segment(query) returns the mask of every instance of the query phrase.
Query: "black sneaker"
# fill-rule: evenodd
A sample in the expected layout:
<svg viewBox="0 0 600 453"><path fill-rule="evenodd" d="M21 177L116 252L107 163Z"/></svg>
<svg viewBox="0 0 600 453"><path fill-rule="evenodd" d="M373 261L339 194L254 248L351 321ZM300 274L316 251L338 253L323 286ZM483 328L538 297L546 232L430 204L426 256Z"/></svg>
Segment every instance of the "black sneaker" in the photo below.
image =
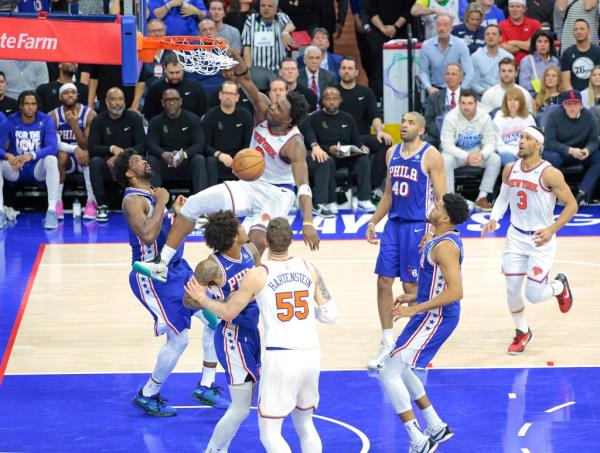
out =
<svg viewBox="0 0 600 453"><path fill-rule="evenodd" d="M416 445L418 444L411 443L410 453L430 453L434 452L437 448L438 444L429 438L425 443L421 445Z"/></svg>
<svg viewBox="0 0 600 453"><path fill-rule="evenodd" d="M433 430L429 428L425 429L425 434L428 435L429 439L437 443L442 443L448 440L454 436L454 434L451 430L448 425L445 425L437 430Z"/></svg>
<svg viewBox="0 0 600 453"><path fill-rule="evenodd" d="M576 196L576 200L579 207L580 206L585 202L587 201L587 197L585 192L581 191L580 190Z"/></svg>
<svg viewBox="0 0 600 453"><path fill-rule="evenodd" d="M96 219L98 222L107 222L108 220L108 206L106 205L99 205L98 208L97 212Z"/></svg>
<svg viewBox="0 0 600 453"><path fill-rule="evenodd" d="M313 214L317 216L320 216L324 218L332 218L337 216L329 209L327 205L323 204L318 204L316 208L313 209Z"/></svg>

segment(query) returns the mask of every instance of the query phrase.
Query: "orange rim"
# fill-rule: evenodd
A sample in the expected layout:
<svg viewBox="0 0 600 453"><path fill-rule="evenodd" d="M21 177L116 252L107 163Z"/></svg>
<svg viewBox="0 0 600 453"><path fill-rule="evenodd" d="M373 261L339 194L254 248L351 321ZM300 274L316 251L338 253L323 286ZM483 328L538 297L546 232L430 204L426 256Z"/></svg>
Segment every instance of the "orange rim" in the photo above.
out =
<svg viewBox="0 0 600 453"><path fill-rule="evenodd" d="M226 48L228 43L216 38L192 36L177 36L153 37L143 37L142 35L140 46L138 46L140 50L159 49L182 50L208 49Z"/></svg>

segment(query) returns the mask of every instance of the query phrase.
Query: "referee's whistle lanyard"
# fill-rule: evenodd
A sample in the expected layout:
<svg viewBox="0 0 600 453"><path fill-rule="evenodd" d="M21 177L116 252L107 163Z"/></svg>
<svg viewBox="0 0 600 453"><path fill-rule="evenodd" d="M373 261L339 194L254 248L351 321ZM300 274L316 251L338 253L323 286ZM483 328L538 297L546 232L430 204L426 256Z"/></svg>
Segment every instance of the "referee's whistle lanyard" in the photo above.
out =
<svg viewBox="0 0 600 453"><path fill-rule="evenodd" d="M278 19L278 15L275 15L272 22L268 23L264 22L262 16L258 15L258 19L256 22L256 30L254 31L272 31L275 35L275 26L274 28L275 23ZM261 30L261 26L262 26L266 29L265 30Z"/></svg>

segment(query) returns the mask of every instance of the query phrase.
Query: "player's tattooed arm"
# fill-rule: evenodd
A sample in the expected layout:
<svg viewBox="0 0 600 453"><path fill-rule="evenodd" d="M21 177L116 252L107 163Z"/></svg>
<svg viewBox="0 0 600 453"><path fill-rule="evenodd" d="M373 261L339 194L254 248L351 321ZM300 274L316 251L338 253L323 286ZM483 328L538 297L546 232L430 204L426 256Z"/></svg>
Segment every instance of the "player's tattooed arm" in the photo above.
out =
<svg viewBox="0 0 600 453"><path fill-rule="evenodd" d="M317 303L321 304L318 299L322 299L324 304L333 299L325 283L322 275L320 271L313 264L313 269L316 276L316 284L317 282L316 288L318 292L317 297ZM318 297L319 295L322 297Z"/></svg>
<svg viewBox="0 0 600 453"><path fill-rule="evenodd" d="M249 242L245 244L245 245L252 255L254 261L255 267L256 267L260 266L261 262L261 255L257 248L256 247L252 242Z"/></svg>
<svg viewBox="0 0 600 453"><path fill-rule="evenodd" d="M195 276L198 281L201 285L206 286L213 284L218 285L222 284L224 276L223 277L222 271L214 259L208 258L198 264L195 270Z"/></svg>

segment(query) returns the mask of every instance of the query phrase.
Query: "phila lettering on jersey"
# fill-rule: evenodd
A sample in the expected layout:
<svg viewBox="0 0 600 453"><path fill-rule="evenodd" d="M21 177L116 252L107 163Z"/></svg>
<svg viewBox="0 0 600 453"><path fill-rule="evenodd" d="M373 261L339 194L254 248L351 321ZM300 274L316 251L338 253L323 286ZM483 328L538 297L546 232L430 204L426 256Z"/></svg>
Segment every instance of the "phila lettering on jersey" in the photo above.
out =
<svg viewBox="0 0 600 453"><path fill-rule="evenodd" d="M295 184L290 164L286 162L281 154L283 148L289 140L295 136L301 136L299 129L295 126L283 135L279 135L271 133L266 119L254 127L250 148L254 148L263 154L265 161L265 170L260 180L276 185L283 184Z"/></svg>

